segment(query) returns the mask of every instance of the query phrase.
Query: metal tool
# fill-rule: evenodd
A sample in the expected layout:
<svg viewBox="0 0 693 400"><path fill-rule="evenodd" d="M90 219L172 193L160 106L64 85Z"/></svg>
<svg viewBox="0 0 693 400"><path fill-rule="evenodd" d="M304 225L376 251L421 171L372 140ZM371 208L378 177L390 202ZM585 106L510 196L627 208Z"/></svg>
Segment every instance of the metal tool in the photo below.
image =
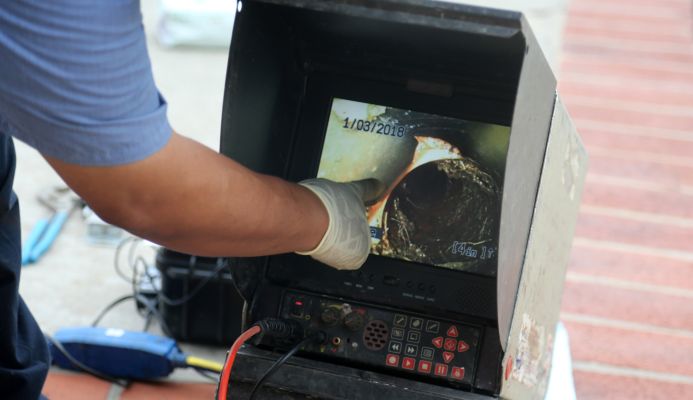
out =
<svg viewBox="0 0 693 400"><path fill-rule="evenodd" d="M52 211L52 215L48 218L40 219L34 226L23 246L21 263L25 265L33 263L37 261L49 250L71 213L80 203L79 199L68 187L56 187L46 193L40 194L37 200Z"/></svg>

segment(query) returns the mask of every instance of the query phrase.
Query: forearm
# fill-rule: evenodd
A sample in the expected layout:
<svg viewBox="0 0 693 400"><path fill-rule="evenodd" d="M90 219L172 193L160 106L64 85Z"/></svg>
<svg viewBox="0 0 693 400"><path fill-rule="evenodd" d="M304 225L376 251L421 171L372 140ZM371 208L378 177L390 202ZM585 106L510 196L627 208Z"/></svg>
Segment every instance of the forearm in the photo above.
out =
<svg viewBox="0 0 693 400"><path fill-rule="evenodd" d="M272 177L255 173L191 140L175 134L164 149L143 161L116 167L84 167L66 164L54 159L48 160L71 187L106 220L129 230L135 234L180 251L209 256L250 256L309 250L317 245L327 227L328 217L319 199L303 187Z"/></svg>

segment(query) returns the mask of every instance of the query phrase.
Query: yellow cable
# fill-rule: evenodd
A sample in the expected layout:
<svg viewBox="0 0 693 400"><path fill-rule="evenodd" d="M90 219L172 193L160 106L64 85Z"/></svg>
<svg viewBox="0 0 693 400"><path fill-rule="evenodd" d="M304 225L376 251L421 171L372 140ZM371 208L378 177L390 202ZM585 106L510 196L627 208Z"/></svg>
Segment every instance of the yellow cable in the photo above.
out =
<svg viewBox="0 0 693 400"><path fill-rule="evenodd" d="M222 364L212 361L193 356L186 356L186 363L191 367L196 367L217 372L221 372L223 368Z"/></svg>

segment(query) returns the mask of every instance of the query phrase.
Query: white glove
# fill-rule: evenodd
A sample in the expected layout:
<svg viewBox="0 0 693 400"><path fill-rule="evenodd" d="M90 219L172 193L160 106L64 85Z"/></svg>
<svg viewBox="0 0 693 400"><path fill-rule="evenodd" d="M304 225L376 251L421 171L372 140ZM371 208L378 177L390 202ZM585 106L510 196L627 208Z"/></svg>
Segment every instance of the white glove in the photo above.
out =
<svg viewBox="0 0 693 400"><path fill-rule="evenodd" d="M313 192L323 203L328 213L329 221L328 227L322 239L316 248L307 252L300 252L296 254L308 255L321 262L339 270L354 270L360 268L366 260L369 253L370 243L370 229L367 223L366 214L364 203L374 200L381 194L383 187L376 179L370 179L346 183L339 183L319 178L306 180L299 183Z"/></svg>

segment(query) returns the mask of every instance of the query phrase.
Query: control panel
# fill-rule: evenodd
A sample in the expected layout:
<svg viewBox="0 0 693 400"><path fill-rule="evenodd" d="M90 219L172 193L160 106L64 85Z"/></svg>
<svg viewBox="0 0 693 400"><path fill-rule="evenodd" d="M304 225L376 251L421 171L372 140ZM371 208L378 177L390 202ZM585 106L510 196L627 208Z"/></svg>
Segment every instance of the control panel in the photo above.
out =
<svg viewBox="0 0 693 400"><path fill-rule="evenodd" d="M354 302L347 302L331 297L314 295L296 291L287 291L283 299L279 316L299 321L308 330L320 330L327 333L329 342L319 345L311 345L304 348L306 352L328 356L398 371L402 373L413 374L431 379L444 380L460 384L473 385L481 331L479 327L442 320Z"/></svg>

